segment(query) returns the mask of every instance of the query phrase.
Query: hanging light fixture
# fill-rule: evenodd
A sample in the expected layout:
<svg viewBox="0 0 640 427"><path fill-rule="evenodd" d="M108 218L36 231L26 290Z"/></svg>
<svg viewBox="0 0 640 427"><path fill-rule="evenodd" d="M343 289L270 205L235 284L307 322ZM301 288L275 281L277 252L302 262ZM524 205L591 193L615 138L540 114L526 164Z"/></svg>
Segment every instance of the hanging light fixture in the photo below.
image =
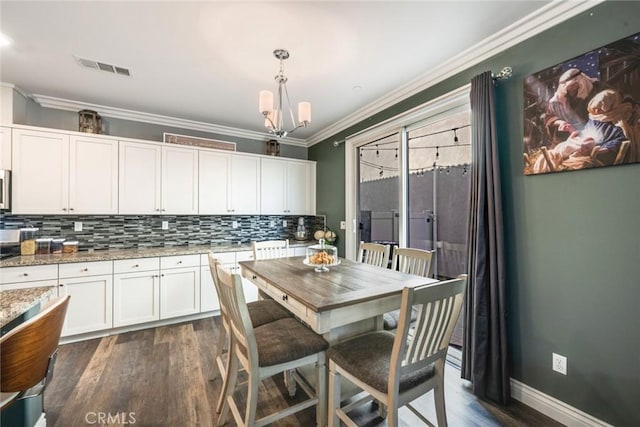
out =
<svg viewBox="0 0 640 427"><path fill-rule="evenodd" d="M281 138L301 127L307 127L311 120L311 104L308 102L300 102L298 105L298 122L295 121L286 84L288 80L283 71L283 61L290 57L289 52L285 49L276 49L273 53L276 58L280 60L280 68L279 73L275 78L278 85L277 102L274 106L274 97L272 92L267 90L260 91L259 100L259 109L265 120L265 125L270 133L274 134L276 137ZM286 101L290 116L292 125L289 130L285 130L284 115L285 114L283 101Z"/></svg>

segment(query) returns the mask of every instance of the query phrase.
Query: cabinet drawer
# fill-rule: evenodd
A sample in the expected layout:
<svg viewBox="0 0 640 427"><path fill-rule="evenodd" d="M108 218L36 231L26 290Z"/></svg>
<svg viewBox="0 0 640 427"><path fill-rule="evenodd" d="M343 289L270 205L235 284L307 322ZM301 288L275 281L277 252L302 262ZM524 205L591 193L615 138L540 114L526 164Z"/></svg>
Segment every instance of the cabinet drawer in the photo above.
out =
<svg viewBox="0 0 640 427"><path fill-rule="evenodd" d="M145 271L158 270L160 265L159 258L155 257L151 258L141 258L121 260L115 260L113 265L114 273L124 273L141 271Z"/></svg>
<svg viewBox="0 0 640 427"><path fill-rule="evenodd" d="M253 251L239 251L241 252L236 252L236 260L237 262L244 261L250 261L254 260Z"/></svg>
<svg viewBox="0 0 640 427"><path fill-rule="evenodd" d="M281 304L291 312L305 320L307 316L307 308L304 304L271 285L267 285L266 291L270 295ZM263 286L257 285L261 288Z"/></svg>
<svg viewBox="0 0 640 427"><path fill-rule="evenodd" d="M15 283L19 283L31 281L50 280L57 280L58 276L58 267L57 263L52 265L31 266L25 267L8 267L0 269L0 284Z"/></svg>
<svg viewBox="0 0 640 427"><path fill-rule="evenodd" d="M163 269L177 268L190 267L200 267L200 262L199 255L185 255L181 256L160 257L160 268Z"/></svg>
<svg viewBox="0 0 640 427"><path fill-rule="evenodd" d="M59 277L62 278L81 277L112 274L113 270L113 265L112 261L99 261L97 262L76 263L62 264L59 265Z"/></svg>
<svg viewBox="0 0 640 427"><path fill-rule="evenodd" d="M219 259L222 264L232 264L236 262L236 252L214 252L214 256ZM201 254L201 266L208 266L208 254Z"/></svg>

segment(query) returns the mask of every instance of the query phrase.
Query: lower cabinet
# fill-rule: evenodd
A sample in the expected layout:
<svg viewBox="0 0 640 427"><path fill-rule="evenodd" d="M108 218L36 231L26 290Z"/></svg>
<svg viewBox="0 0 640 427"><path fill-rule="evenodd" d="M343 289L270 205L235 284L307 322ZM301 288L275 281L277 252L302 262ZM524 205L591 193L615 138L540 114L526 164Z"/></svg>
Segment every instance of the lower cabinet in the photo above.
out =
<svg viewBox="0 0 640 427"><path fill-rule="evenodd" d="M209 266L204 264L202 265L200 273L200 312L206 312L219 310L220 306L218 296L213 281Z"/></svg>
<svg viewBox="0 0 640 427"><path fill-rule="evenodd" d="M113 328L113 275L107 275L97 276L60 279L58 291L59 296L71 296L61 336L66 336Z"/></svg>
<svg viewBox="0 0 640 427"><path fill-rule="evenodd" d="M160 319L166 319L199 313L201 304L200 261L200 255L179 255L177 256L168 256L160 258Z"/></svg>
<svg viewBox="0 0 640 427"><path fill-rule="evenodd" d="M113 266L114 275L113 284L113 321L114 327L124 326L153 321L160 319L160 258L146 258L115 260Z"/></svg>

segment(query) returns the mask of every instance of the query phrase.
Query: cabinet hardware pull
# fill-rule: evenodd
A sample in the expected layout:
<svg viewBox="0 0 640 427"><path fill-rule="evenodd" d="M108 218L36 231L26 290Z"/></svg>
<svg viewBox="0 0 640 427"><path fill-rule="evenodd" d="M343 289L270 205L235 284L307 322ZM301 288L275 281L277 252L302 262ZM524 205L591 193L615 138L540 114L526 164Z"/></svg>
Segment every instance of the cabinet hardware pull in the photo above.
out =
<svg viewBox="0 0 640 427"><path fill-rule="evenodd" d="M28 276L28 273L23 273L23 276Z"/></svg>
<svg viewBox="0 0 640 427"><path fill-rule="evenodd" d="M74 208L69 208L70 211L74 211Z"/></svg>
<svg viewBox="0 0 640 427"><path fill-rule="evenodd" d="M183 261L181 260L176 263L181 264L182 264Z"/></svg>
<svg viewBox="0 0 640 427"><path fill-rule="evenodd" d="M255 276L254 274L252 277L252 280L256 280L257 278L256 274Z"/></svg>
<svg viewBox="0 0 640 427"><path fill-rule="evenodd" d="M288 301L288 295L283 295L282 297L283 301Z"/></svg>
<svg viewBox="0 0 640 427"><path fill-rule="evenodd" d="M85 269L82 269L82 271L86 272L90 269L87 268L83 268Z"/></svg>
<svg viewBox="0 0 640 427"><path fill-rule="evenodd" d="M159 211L161 210L157 208L157 209L154 210Z"/></svg>
<svg viewBox="0 0 640 427"><path fill-rule="evenodd" d="M133 264L133 268L135 268L139 267L139 264L135 264L134 266Z"/></svg>
<svg viewBox="0 0 640 427"><path fill-rule="evenodd" d="M60 287L64 287L64 284L59 284Z"/></svg>
<svg viewBox="0 0 640 427"><path fill-rule="evenodd" d="M160 277L165 277L165 274L161 274Z"/></svg>
<svg viewBox="0 0 640 427"><path fill-rule="evenodd" d="M67 209L66 208L62 208L63 211L67 211Z"/></svg>

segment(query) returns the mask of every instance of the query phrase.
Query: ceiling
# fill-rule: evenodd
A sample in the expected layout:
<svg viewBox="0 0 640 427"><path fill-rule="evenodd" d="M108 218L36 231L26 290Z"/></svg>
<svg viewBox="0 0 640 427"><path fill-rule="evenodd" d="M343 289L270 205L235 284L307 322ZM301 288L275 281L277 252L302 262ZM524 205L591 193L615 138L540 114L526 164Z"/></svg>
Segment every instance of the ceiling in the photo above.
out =
<svg viewBox="0 0 640 427"><path fill-rule="evenodd" d="M470 52L482 42L488 43L507 28L512 29L554 5L547 1L351 1L229 2L143 1L4 1L0 2L0 31L15 41L0 52L0 80L12 84L37 100L39 95L84 103L106 116L100 107L129 110L230 128L240 134L267 137L258 109L258 93L262 88L274 91L278 62L271 52L276 48L287 48L292 56L284 64L291 102L311 101L312 121L309 127L295 131L290 141L308 145L329 134L374 105L383 106L382 100L406 98L408 83L424 81L426 77L436 75L461 52ZM81 67L73 55L126 68L131 71L131 78Z"/></svg>

